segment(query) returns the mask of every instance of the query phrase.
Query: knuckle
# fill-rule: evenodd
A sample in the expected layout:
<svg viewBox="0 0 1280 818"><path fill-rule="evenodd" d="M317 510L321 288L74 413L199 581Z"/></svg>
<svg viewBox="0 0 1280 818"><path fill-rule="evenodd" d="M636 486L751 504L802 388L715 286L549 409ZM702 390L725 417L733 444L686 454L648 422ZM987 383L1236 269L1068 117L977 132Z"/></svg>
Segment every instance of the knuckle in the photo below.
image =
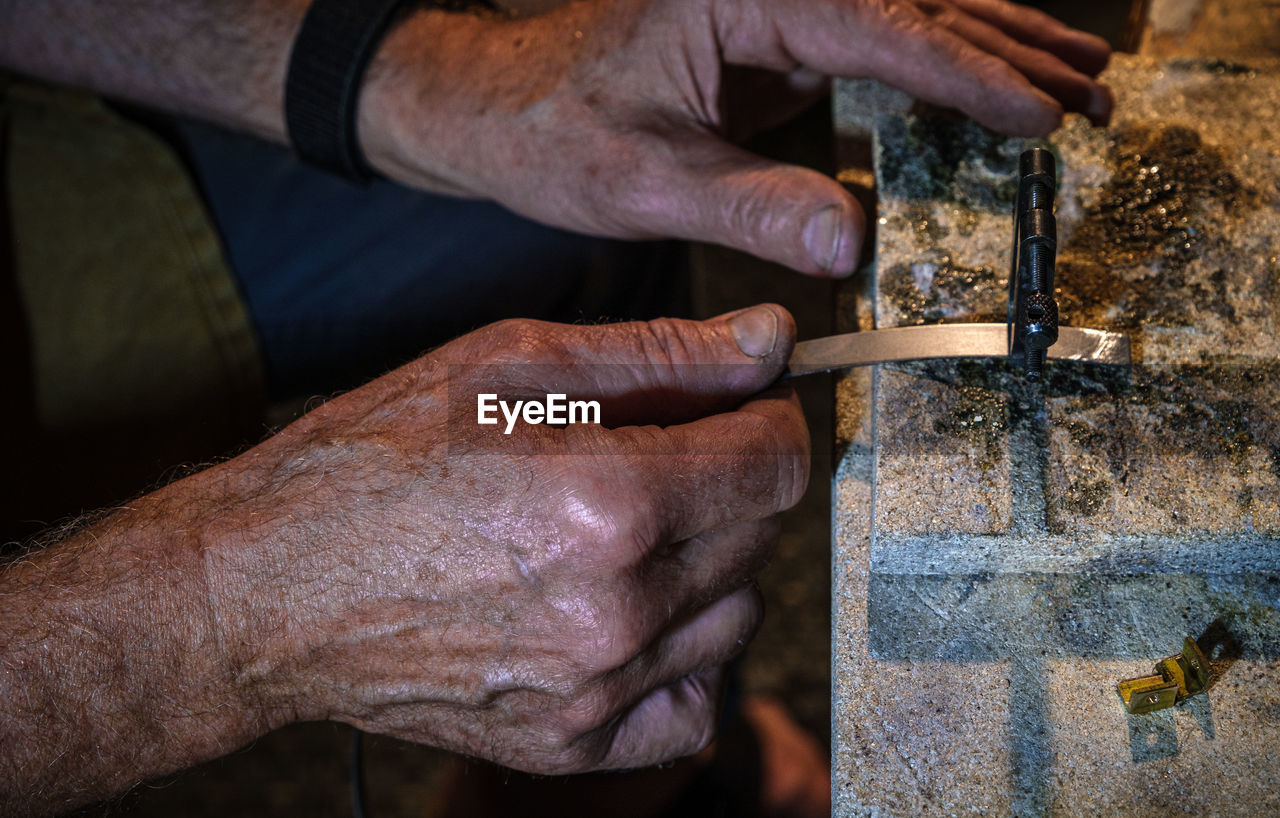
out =
<svg viewBox="0 0 1280 818"><path fill-rule="evenodd" d="M577 743L560 751L556 757L556 767L548 774L557 775L573 775L590 772L599 768L602 754L592 743Z"/></svg>
<svg viewBox="0 0 1280 818"><path fill-rule="evenodd" d="M560 761L563 773L576 774L597 771L604 767L609 748L605 729L599 729L590 734L581 736L564 748L560 754Z"/></svg>
<svg viewBox="0 0 1280 818"><path fill-rule="evenodd" d="M1014 79L1018 72L1004 59L993 54L984 53L971 56L972 68L973 73L981 85L990 89L1006 88Z"/></svg>
<svg viewBox="0 0 1280 818"><path fill-rule="evenodd" d="M503 319L487 326L478 332L480 339L481 360L491 364L521 364L535 362L558 362L566 359L568 352L562 335L563 327L537 320L522 318ZM475 358L459 363L476 363Z"/></svg>
<svg viewBox="0 0 1280 818"><path fill-rule="evenodd" d="M635 616L630 616L622 611L627 607L624 600L614 600L593 606L592 610L582 617L583 621L573 639L573 645L569 652L581 676L590 683L630 663L643 649L646 641Z"/></svg>
<svg viewBox="0 0 1280 818"><path fill-rule="evenodd" d="M1007 95L1012 91L1024 96L1029 83L1021 72L1002 57L972 48L956 59L964 63L967 71L976 83L983 91L983 102L994 107L1004 107L1007 103Z"/></svg>
<svg viewBox="0 0 1280 818"><path fill-rule="evenodd" d="M916 3L899 0L863 0L850 4L856 15L855 22L864 27L870 24L879 29L892 29L907 30L931 24L927 15L923 14Z"/></svg>
<svg viewBox="0 0 1280 818"><path fill-rule="evenodd" d="M567 464L560 476L565 487L550 509L560 539L564 544L565 556L572 559L585 558L598 551L601 545L611 538L626 520L625 515L629 514L625 505L614 499L614 493L601 488L608 485L597 476L595 469Z"/></svg>
<svg viewBox="0 0 1280 818"><path fill-rule="evenodd" d="M646 640L640 628L627 618L619 617L614 628L598 642L597 655L597 668L604 672L611 672L620 669L632 662L644 649Z"/></svg>
<svg viewBox="0 0 1280 818"><path fill-rule="evenodd" d="M776 209L766 206L770 198L770 187L760 173L755 173L749 178L741 180L743 189L725 203L724 222L729 233L736 236L748 236L772 233L771 226L776 217Z"/></svg>
<svg viewBox="0 0 1280 818"><path fill-rule="evenodd" d="M536 775L571 775L590 771L597 768L602 754L598 748L598 741L594 741L591 736L579 734L573 735L565 734L550 742L537 755L529 757L529 763L521 765L520 769Z"/></svg>
<svg viewBox="0 0 1280 818"><path fill-rule="evenodd" d="M596 458L591 464L574 463L561 475L566 486L562 501L556 504L557 529L570 555L582 558L604 559L602 570L616 575L644 557L657 541L659 521L663 506L657 490L639 469L620 470L616 468L617 458Z"/></svg>
<svg viewBox="0 0 1280 818"><path fill-rule="evenodd" d="M630 568L644 560L661 541L664 523L668 510L663 496L647 466L649 458L645 456L663 444L656 439L657 429L651 430L655 438L652 445L646 442L650 434L649 429L632 429L631 443L639 449L640 457L630 461L626 472L618 476L602 509L604 542L616 568Z"/></svg>
<svg viewBox="0 0 1280 818"><path fill-rule="evenodd" d="M940 26L951 27L958 20L958 11L954 6L942 0L918 0L915 5L918 10L924 14L927 19Z"/></svg>
<svg viewBox="0 0 1280 818"><path fill-rule="evenodd" d="M589 686L561 711L559 727L568 747L579 749L591 745L584 738L596 732L612 720L618 710L618 706L606 685L598 683Z"/></svg>
<svg viewBox="0 0 1280 818"><path fill-rule="evenodd" d="M725 203L724 223L732 236L745 238L751 247L759 247L797 233L795 227L804 212L811 207L810 197L797 196L797 191L814 190L806 170L777 167L756 169L741 175L735 180L736 194Z"/></svg>
<svg viewBox="0 0 1280 818"><path fill-rule="evenodd" d="M528 319L516 318L502 320L489 325L485 330L487 334L494 336L494 340L502 341L501 350L513 350L533 347L537 342L541 334L538 330L538 322Z"/></svg>
<svg viewBox="0 0 1280 818"><path fill-rule="evenodd" d="M637 344L645 360L652 362L658 366L668 366L695 363L701 358L695 338L700 339L697 326L685 321L667 318L661 318L634 325L638 334Z"/></svg>
<svg viewBox="0 0 1280 818"><path fill-rule="evenodd" d="M635 550L641 552L634 555L637 559L642 557L657 540L657 522L661 517L663 504L655 487L638 477L632 480L625 493L614 504L611 513L614 524L611 533L617 544L629 550Z"/></svg>

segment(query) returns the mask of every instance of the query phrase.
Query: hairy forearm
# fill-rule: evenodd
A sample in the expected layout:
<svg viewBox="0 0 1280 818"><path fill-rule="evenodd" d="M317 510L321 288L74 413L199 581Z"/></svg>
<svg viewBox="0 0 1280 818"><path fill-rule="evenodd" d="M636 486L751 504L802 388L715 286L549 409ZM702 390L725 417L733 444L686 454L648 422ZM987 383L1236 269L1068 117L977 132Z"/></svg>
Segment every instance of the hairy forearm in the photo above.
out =
<svg viewBox="0 0 1280 818"><path fill-rule="evenodd" d="M205 578L203 553L211 528L194 509L211 507L208 486L189 479L142 500L8 565L0 574L0 814L35 814L57 811L122 791L137 783L228 752L266 731L267 726L229 675Z"/></svg>
<svg viewBox="0 0 1280 818"><path fill-rule="evenodd" d="M0 0L0 66L37 78L78 87L167 112L194 117L285 144L284 88L291 48L310 0L87 0ZM378 169L421 188L476 196L475 185L450 180L446 169L457 159L443 154L449 149L472 152L471 134L460 131L456 117L474 116L473 99L457 104L458 77L466 75L475 52L476 29L485 25L471 16L421 9L403 15L375 54L365 74L358 110L358 135L366 157ZM429 156L404 144L417 142L422 133L436 138Z"/></svg>
<svg viewBox="0 0 1280 818"><path fill-rule="evenodd" d="M307 6L307 0L222 0L214 4L195 0L51 0L35 3L19 0L0 0L0 61L11 70L61 83L69 84L165 110L196 116L279 141L284 138L283 87L289 48Z"/></svg>

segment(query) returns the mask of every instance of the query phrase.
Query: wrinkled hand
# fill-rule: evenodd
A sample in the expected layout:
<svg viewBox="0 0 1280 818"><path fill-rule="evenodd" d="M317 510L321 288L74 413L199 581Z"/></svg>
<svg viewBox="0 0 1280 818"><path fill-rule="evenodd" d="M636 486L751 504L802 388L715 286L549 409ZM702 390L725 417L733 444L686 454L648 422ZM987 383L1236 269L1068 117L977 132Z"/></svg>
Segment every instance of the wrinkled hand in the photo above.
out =
<svg viewBox="0 0 1280 818"><path fill-rule="evenodd" d="M1110 50L1101 39L1066 27L1041 12L996 0L590 0L527 20L495 21L433 11L418 13L388 37L361 100L360 137L375 167L407 183L494 200L537 220L582 232L627 238L674 237L718 242L815 274L848 274L856 263L864 229L862 209L836 182L816 172L763 159L732 145L725 136L738 131L726 106L726 76L762 70L774 73L772 85L804 98L823 88L828 77L872 77L927 101L959 109L991 128L1016 135L1041 135L1057 126L1064 110L1083 112L1096 122L1106 121L1112 108L1110 93L1093 79L1106 64ZM768 118L777 100L760 98L750 119Z"/></svg>
<svg viewBox="0 0 1280 818"><path fill-rule="evenodd" d="M793 345L794 326L784 310L767 305L704 323L670 320L588 328L515 320L479 330L314 411L256 449L206 474L242 498L204 558L230 674L273 724L300 719L333 718L370 730L461 751L527 771L553 774L643 765L695 752L712 738L723 665L740 651L759 623L762 605L752 579L772 554L776 512L797 502L808 479L808 436L794 393L773 385ZM549 391L602 401L604 425L518 425L508 437L500 426L476 425L476 393L524 398Z"/></svg>

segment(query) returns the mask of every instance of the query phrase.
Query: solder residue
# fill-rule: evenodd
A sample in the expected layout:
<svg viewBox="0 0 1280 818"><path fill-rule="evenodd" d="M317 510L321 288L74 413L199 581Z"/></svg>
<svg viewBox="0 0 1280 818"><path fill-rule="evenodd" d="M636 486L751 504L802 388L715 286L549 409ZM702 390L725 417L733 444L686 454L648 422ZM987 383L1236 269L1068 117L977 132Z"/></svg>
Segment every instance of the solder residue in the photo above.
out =
<svg viewBox="0 0 1280 818"><path fill-rule="evenodd" d="M1086 326L1135 328L1143 324L1175 326L1190 324L1196 307L1218 311L1226 321L1234 320L1232 303L1226 291L1226 270L1194 265L1227 231L1222 228L1243 204L1258 197L1232 173L1221 149L1205 143L1197 132L1185 126L1141 126L1122 128L1110 136L1107 159L1113 173L1095 203L1087 209L1058 254L1058 292L1064 323Z"/></svg>

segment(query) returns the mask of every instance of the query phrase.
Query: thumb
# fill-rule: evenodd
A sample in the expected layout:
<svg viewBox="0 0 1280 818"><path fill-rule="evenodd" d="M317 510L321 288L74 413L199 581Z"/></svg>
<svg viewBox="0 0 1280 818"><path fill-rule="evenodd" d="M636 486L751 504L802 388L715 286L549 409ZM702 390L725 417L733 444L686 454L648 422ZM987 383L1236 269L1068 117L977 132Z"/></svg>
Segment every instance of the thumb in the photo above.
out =
<svg viewBox="0 0 1280 818"><path fill-rule="evenodd" d="M837 181L813 170L765 159L710 134L668 145L665 171L655 175L664 187L662 212L651 214L662 223L653 225L653 233L724 244L811 275L844 277L852 273L859 257L865 228L864 210Z"/></svg>
<svg viewBox="0 0 1280 818"><path fill-rule="evenodd" d="M504 322L469 336L485 354L475 355L464 349L459 350L477 384L499 385L513 396L558 393L601 402L604 421L609 426L680 423L738 407L748 397L772 385L783 372L795 341L795 324L787 310L775 304L763 304L702 321L664 318L646 322L631 322L592 326L575 326L523 320Z"/></svg>

